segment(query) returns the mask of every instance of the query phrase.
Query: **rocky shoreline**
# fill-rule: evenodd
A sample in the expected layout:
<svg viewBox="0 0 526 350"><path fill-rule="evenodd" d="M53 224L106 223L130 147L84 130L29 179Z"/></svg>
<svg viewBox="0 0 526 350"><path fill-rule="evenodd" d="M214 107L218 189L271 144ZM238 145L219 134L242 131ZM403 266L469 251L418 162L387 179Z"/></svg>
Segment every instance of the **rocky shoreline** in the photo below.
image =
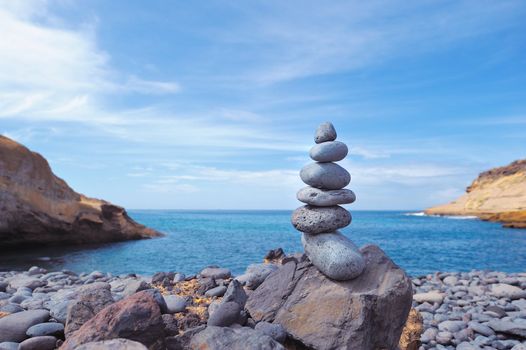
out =
<svg viewBox="0 0 526 350"><path fill-rule="evenodd" d="M261 307L256 300L249 301L269 285L258 288L270 274L292 261L305 261L305 255L286 256L278 249L268 253L264 263L250 265L244 275L233 277L228 269L213 266L205 268L198 275L188 276L174 272L161 272L149 277L132 274L115 276L97 271L79 274L69 271L50 272L38 267L19 272L11 271L0 272L0 349L117 349L189 349L200 348L221 349L226 344L232 349L252 348L257 349L308 349L296 340L280 325L249 314ZM526 349L526 273L508 273L489 271L474 271L458 273L438 273L413 278L413 309L403 334L402 349Z"/></svg>

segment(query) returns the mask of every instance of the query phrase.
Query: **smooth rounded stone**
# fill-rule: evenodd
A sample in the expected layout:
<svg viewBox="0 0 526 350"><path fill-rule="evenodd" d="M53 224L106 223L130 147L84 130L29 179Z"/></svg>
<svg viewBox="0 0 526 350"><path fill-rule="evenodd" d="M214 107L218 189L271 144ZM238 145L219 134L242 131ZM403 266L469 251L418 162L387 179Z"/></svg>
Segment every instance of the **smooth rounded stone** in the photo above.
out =
<svg viewBox="0 0 526 350"><path fill-rule="evenodd" d="M312 163L303 167L300 172L300 177L303 182L313 187L322 189L333 190L338 190L343 188L349 184L351 180L351 176L344 168L337 164L333 163Z"/></svg>
<svg viewBox="0 0 526 350"><path fill-rule="evenodd" d="M304 233L315 234L333 232L350 224L352 219L350 213L344 208L339 206L323 207L319 207L308 205L296 209L293 213L291 218L292 224L296 229Z"/></svg>
<svg viewBox="0 0 526 350"><path fill-rule="evenodd" d="M490 327L489 327L483 324L473 321L472 321L468 323L468 326L475 332L483 335L488 337L496 334L495 333Z"/></svg>
<svg viewBox="0 0 526 350"><path fill-rule="evenodd" d="M354 192L348 189L332 190L324 190L308 186L301 189L296 195L298 200L304 203L316 206L324 207L344 204L348 204L353 203L356 199Z"/></svg>
<svg viewBox="0 0 526 350"><path fill-rule="evenodd" d="M52 336L39 336L30 338L20 343L18 350L52 350L56 348L57 339Z"/></svg>
<svg viewBox="0 0 526 350"><path fill-rule="evenodd" d="M200 272L201 276L207 278L205 277L216 279L226 279L231 277L231 272L229 269L225 268L208 267L204 269Z"/></svg>
<svg viewBox="0 0 526 350"><path fill-rule="evenodd" d="M32 326L47 321L49 318L49 310L30 310L8 315L7 317L0 318L0 342L20 342L27 338L26 331Z"/></svg>
<svg viewBox="0 0 526 350"><path fill-rule="evenodd" d="M28 271L28 275L30 276L42 274L46 274L47 272L47 270L43 268L41 268L37 266L32 266Z"/></svg>
<svg viewBox="0 0 526 350"><path fill-rule="evenodd" d="M138 342L127 339L119 338L117 339L107 340L92 342L81 345L76 348L76 350L147 350L147 347L142 344Z"/></svg>
<svg viewBox="0 0 526 350"><path fill-rule="evenodd" d="M19 343L15 342L0 342L0 350L17 350L19 346Z"/></svg>
<svg viewBox="0 0 526 350"><path fill-rule="evenodd" d="M501 284L493 284L491 287L491 292L495 297L500 298L508 298L513 300L517 299L526 298L526 290L522 290L521 288L515 286L499 283Z"/></svg>
<svg viewBox="0 0 526 350"><path fill-rule="evenodd" d="M335 141L330 141L318 144L312 147L310 151L310 157L314 160L320 162L334 162L342 160L347 156L348 152L348 147L343 142Z"/></svg>
<svg viewBox="0 0 526 350"><path fill-rule="evenodd" d="M459 279L455 276L448 276L444 278L443 281L445 284L453 286L457 284L458 280Z"/></svg>
<svg viewBox="0 0 526 350"><path fill-rule="evenodd" d="M12 296L11 294L4 292L0 292L0 300L3 300L11 298Z"/></svg>
<svg viewBox="0 0 526 350"><path fill-rule="evenodd" d="M467 341L464 341L457 345L456 350L477 350L481 349L477 346L475 345L473 345Z"/></svg>
<svg viewBox="0 0 526 350"><path fill-rule="evenodd" d="M318 144L329 141L333 141L337 138L337 134L335 129L332 123L328 122L324 122L317 127L315 134L314 141Z"/></svg>
<svg viewBox="0 0 526 350"><path fill-rule="evenodd" d="M210 316L207 323L208 326L212 326L227 327L239 322L241 317L240 316L241 309L238 303L232 302L227 302L219 305L216 309Z"/></svg>
<svg viewBox="0 0 526 350"><path fill-rule="evenodd" d="M423 293L418 293L413 295L413 300L419 303L424 303L424 302L441 304L445 298L445 294L440 292L441 291L434 290Z"/></svg>
<svg viewBox="0 0 526 350"><path fill-rule="evenodd" d="M212 297L220 297L224 295L227 289L227 287L225 286L220 286L213 288L205 292L205 296Z"/></svg>
<svg viewBox="0 0 526 350"><path fill-rule="evenodd" d="M59 338L63 338L64 334L64 325L60 323L54 322L46 322L48 323L43 323L32 326L25 332L29 337L44 336L53 336Z"/></svg>
<svg viewBox="0 0 526 350"><path fill-rule="evenodd" d="M447 321L442 322L438 325L438 329L441 331L448 331L453 333L457 332L466 327L466 323L462 321L449 320Z"/></svg>
<svg viewBox="0 0 526 350"><path fill-rule="evenodd" d="M9 286L9 283L2 281L0 281L0 292L5 292L7 287Z"/></svg>
<svg viewBox="0 0 526 350"><path fill-rule="evenodd" d="M421 341L424 343L428 343L434 340L438 333L438 329L436 328L428 328L422 333L421 337Z"/></svg>
<svg viewBox="0 0 526 350"><path fill-rule="evenodd" d="M10 303L0 307L0 312L4 312L12 314L15 313L24 311L24 309L19 305Z"/></svg>
<svg viewBox="0 0 526 350"><path fill-rule="evenodd" d="M436 342L439 344L446 345L450 343L453 337L453 335L451 332L447 331L442 331L444 332L439 332L435 338Z"/></svg>
<svg viewBox="0 0 526 350"><path fill-rule="evenodd" d="M18 304L20 304L27 299L30 298L29 296L21 294L16 294L7 300L11 303Z"/></svg>
<svg viewBox="0 0 526 350"><path fill-rule="evenodd" d="M170 314L182 312L186 310L187 305L187 301L185 298L175 295L165 295L163 297L166 303L168 311Z"/></svg>
<svg viewBox="0 0 526 350"><path fill-rule="evenodd" d="M313 235L307 234L302 234L302 242L305 252L314 266L327 277L336 280L350 280L359 276L363 271L365 267L365 262L356 245L346 237L337 231L336 232Z"/></svg>
<svg viewBox="0 0 526 350"><path fill-rule="evenodd" d="M279 324L275 324L264 321L261 321L255 325L255 330L259 331L269 336L275 340L280 343L284 342L287 336L287 334L284 328Z"/></svg>
<svg viewBox="0 0 526 350"><path fill-rule="evenodd" d="M185 274L181 273L176 273L173 279L173 283L176 283L184 281L186 277Z"/></svg>
<svg viewBox="0 0 526 350"><path fill-rule="evenodd" d="M492 319L486 324L495 331L499 333L504 333L526 338L526 319L517 319L513 321L508 320L496 319Z"/></svg>

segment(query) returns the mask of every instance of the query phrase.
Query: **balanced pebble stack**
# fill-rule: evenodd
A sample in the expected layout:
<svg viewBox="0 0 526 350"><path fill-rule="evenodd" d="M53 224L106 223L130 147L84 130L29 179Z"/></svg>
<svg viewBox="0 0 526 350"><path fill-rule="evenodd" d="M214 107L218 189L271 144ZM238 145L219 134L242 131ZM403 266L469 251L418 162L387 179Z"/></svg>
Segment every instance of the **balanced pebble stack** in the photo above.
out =
<svg viewBox="0 0 526 350"><path fill-rule="evenodd" d="M321 124L316 130L315 139L316 145L311 148L310 156L315 162L307 165L300 171L301 180L309 186L302 189L297 193L298 200L307 204L293 211L292 218L292 223L295 228L303 233L302 242L305 252L313 264L322 273L332 279L342 281L354 279L362 273L365 267L365 262L363 257L355 244L337 230L347 226L351 223L351 214L340 204L349 204L355 201L355 195L351 190L343 188L350 184L351 176L343 167L335 163L344 159L347 155L348 149L345 144L336 140L337 134L335 128L329 121Z"/></svg>

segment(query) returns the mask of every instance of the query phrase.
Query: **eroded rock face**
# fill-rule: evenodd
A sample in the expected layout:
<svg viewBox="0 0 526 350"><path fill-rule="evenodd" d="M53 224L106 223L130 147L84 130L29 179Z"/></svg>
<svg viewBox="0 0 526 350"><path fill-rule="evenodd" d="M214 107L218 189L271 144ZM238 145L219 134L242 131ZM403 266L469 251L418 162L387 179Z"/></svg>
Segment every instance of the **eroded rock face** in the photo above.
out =
<svg viewBox="0 0 526 350"><path fill-rule="evenodd" d="M290 336L309 347L317 349L354 349L358 350L379 349L395 349L398 345L401 334L411 307L412 295L412 286L410 280L403 270L393 263L381 249L373 245L367 245L360 250L366 261L366 266L362 274L353 280L340 282L331 280L324 276L309 261L297 263L290 261L274 272L249 296L246 307L253 319L258 322L263 321L281 324Z"/></svg>
<svg viewBox="0 0 526 350"><path fill-rule="evenodd" d="M82 326L82 327L71 335L62 346L60 350L69 350L75 349L79 346L90 342L120 338L125 338L131 340L137 341L145 345L150 349L164 349L164 325L161 316L161 311L158 302L149 290L139 292L127 298L106 307Z"/></svg>
<svg viewBox="0 0 526 350"><path fill-rule="evenodd" d="M135 222L129 217L124 209L102 200L89 198L72 190L65 181L54 175L46 159L8 138L0 135L0 248L32 244L74 244L100 242L106 242L154 237L161 234Z"/></svg>

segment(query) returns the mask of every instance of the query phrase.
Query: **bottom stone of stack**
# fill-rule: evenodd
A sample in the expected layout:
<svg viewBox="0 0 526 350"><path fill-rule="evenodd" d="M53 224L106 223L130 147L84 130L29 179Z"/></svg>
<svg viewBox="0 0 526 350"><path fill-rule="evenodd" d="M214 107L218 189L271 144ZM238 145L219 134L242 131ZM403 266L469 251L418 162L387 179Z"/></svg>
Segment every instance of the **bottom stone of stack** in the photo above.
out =
<svg viewBox="0 0 526 350"><path fill-rule="evenodd" d="M363 271L365 267L365 261L357 246L350 240L339 232L335 231L330 233L325 233L314 235L303 233L302 238L302 243L306 254L314 266L322 273L329 278L340 281L352 280L360 275Z"/></svg>

